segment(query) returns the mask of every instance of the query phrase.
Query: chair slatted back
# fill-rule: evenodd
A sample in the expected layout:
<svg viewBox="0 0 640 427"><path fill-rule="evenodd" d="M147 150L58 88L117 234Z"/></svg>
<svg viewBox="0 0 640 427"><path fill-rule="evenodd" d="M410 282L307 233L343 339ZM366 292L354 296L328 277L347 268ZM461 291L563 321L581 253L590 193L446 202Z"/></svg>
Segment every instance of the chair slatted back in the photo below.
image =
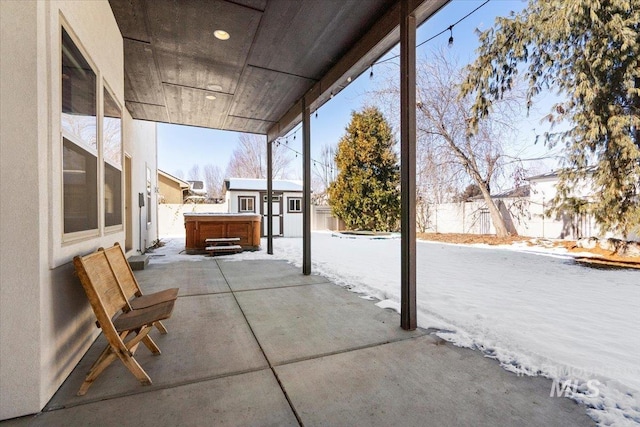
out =
<svg viewBox="0 0 640 427"><path fill-rule="evenodd" d="M74 258L74 264L81 282L102 329L104 330L113 328L112 320L113 316L125 307L127 302L117 281L113 274L110 266L104 252L98 251L83 257L78 256Z"/></svg>
<svg viewBox="0 0 640 427"><path fill-rule="evenodd" d="M143 295L123 251L119 243L115 243L114 246L101 250L103 250L124 293L125 298L129 300L133 297Z"/></svg>

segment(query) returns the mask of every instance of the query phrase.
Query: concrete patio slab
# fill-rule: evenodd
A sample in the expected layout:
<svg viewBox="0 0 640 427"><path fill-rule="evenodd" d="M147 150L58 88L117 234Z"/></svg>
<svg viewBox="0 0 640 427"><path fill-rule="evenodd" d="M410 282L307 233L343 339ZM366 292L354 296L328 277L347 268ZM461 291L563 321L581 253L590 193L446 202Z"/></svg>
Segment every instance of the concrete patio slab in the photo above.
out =
<svg viewBox="0 0 640 427"><path fill-rule="evenodd" d="M140 427L175 426L220 426L224 425L251 426L298 426L297 420L275 378L270 369L185 385L173 388L155 390L145 393L113 399L107 403L97 402L70 408L63 411L45 412L24 425L37 426L90 425L103 426L116 426L135 425Z"/></svg>
<svg viewBox="0 0 640 427"><path fill-rule="evenodd" d="M417 338L275 367L279 379L305 426L329 425L408 426L456 426L479 425L506 426L588 426L595 424L585 413L584 408L565 398L549 397L552 381L543 378L519 377L502 369L495 361L482 357L475 351L455 347L431 336Z"/></svg>
<svg viewBox="0 0 640 427"><path fill-rule="evenodd" d="M203 259L199 262L183 261L168 263L154 263L153 260L145 270L136 271L135 275L144 293L149 293L172 287L180 287L179 296L209 294L229 292L231 291L215 260L211 259Z"/></svg>
<svg viewBox="0 0 640 427"><path fill-rule="evenodd" d="M303 275L301 269L294 266L282 260L262 260L240 261L226 261L219 259L218 264L232 291L239 291L303 285L322 283L327 283L327 279L318 275L311 275L307 276Z"/></svg>
<svg viewBox="0 0 640 427"><path fill-rule="evenodd" d="M378 308L371 301L365 300L333 284L328 283L313 285L240 292L235 294L237 299L261 346L270 362L275 365L296 360L369 346L422 335L424 331L419 330L410 332L402 330L399 326L399 317L397 313Z"/></svg>
<svg viewBox="0 0 640 427"><path fill-rule="evenodd" d="M208 295L179 296L172 318L164 322L170 332L164 336L153 330L152 335L163 355L153 356L141 345L135 357L153 380L152 386L141 386L119 361L115 361L96 381L83 398L75 395L88 369L106 344L100 336L40 415L0 422L10 427L54 425L122 425L130 423L143 426L208 425L297 425L298 417L303 425L433 425L444 426L489 425L529 425L560 426L593 425L584 408L565 398L550 398L551 381L542 378L518 377L476 351L454 347L420 330L409 332L399 329L399 314L378 307L319 276L301 276L299 269L280 260L231 262L200 257L193 261L153 262L136 276L148 281L147 292L170 286L183 286L187 293L205 291ZM218 294L227 282L236 284ZM215 286L201 278L214 278Z"/></svg>
<svg viewBox="0 0 640 427"><path fill-rule="evenodd" d="M241 373L264 368L268 365L247 324L232 294L217 294L217 295L178 297L172 318L163 322L169 331L168 335L161 335L156 331L152 332L152 337L163 353L155 357L141 344L135 358L154 382L151 386L142 386L119 360L114 361L97 379L85 396L75 396L87 372L107 343L102 335L96 341L47 406L47 409L74 405L116 396L126 393L142 393L154 388L160 388L228 375L234 373Z"/></svg>

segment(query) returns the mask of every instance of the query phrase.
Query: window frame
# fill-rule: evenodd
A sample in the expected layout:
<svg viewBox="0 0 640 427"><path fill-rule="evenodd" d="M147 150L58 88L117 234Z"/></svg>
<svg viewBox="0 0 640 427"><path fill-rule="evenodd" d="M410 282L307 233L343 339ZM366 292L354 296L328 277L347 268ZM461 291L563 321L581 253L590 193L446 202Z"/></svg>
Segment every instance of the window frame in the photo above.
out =
<svg viewBox="0 0 640 427"><path fill-rule="evenodd" d="M100 76L97 67L66 22L62 21L59 26L60 46L59 50L60 58L58 81L60 82L60 102L59 106L60 110L59 120L60 132L59 144L60 150L59 162L60 166L60 203L61 208L60 223L61 240L63 244L100 236L102 225L101 213L102 209L101 192L101 175L100 122L100 91L101 85ZM80 136L68 131L63 125L63 104L64 100L63 79L63 50L65 33L90 68L95 77L95 132L96 143L95 147L82 140ZM80 149L85 151L96 159L96 184L95 188L96 202L96 227L84 230L65 232L65 212L64 147L65 139Z"/></svg>
<svg viewBox="0 0 640 427"><path fill-rule="evenodd" d="M302 213L303 211L302 201L302 197L287 197L287 213ZM298 210L294 209L291 209L291 202L297 202L298 206Z"/></svg>
<svg viewBox="0 0 640 427"><path fill-rule="evenodd" d="M125 195L124 180L124 132L123 127L124 123L123 108L106 81L102 78L102 107L100 125L100 136L102 160L101 164L102 168L102 199L103 201L102 216L105 234L123 231L124 229L125 214L124 209L125 205L124 200ZM114 103L120 112L120 165L115 165L105 157L105 140L104 135L105 113L104 109L105 103L105 93L108 93ZM106 174L107 164L120 172L120 224L106 225L106 218L107 210L105 197L106 187Z"/></svg>
<svg viewBox="0 0 640 427"><path fill-rule="evenodd" d="M254 196L239 195L238 198L238 213L255 213L256 211L256 205L255 201L256 197ZM246 209L242 210L242 202L245 201L251 201L252 209L250 210Z"/></svg>

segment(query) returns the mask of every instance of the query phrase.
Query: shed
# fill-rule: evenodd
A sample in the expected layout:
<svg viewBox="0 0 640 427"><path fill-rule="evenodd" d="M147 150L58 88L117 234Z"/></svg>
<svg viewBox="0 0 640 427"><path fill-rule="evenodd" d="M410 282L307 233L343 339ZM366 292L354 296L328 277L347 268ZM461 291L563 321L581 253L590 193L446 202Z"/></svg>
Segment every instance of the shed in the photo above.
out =
<svg viewBox="0 0 640 427"><path fill-rule="evenodd" d="M303 186L301 181L289 180L273 180L272 188L273 192L272 200L273 206L273 235L287 237L301 237L303 221L302 210L302 202ZM259 213L262 217L262 224L261 235L266 237L267 231L267 179L229 178L225 180L225 197L229 213Z"/></svg>

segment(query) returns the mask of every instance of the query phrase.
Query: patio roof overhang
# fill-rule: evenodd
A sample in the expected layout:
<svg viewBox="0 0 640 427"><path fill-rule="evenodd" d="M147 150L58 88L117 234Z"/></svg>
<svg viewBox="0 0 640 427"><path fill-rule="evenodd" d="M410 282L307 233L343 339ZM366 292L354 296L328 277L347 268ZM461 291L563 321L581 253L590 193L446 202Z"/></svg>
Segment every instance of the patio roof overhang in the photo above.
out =
<svg viewBox="0 0 640 427"><path fill-rule="evenodd" d="M302 120L302 100L310 111L317 109L359 75L400 40L400 2L396 0L309 0L305 1L275 0L110 0L110 4L124 39L126 106L133 118L137 119L267 135L272 140L286 133ZM450 0L410 0L409 7L420 25ZM219 40L213 33L217 30L225 30L229 35L229 40Z"/></svg>
<svg viewBox="0 0 640 427"><path fill-rule="evenodd" d="M416 329L416 285L415 172L416 162L415 71L416 28L450 0L205 0L109 0L124 39L126 107L136 119L197 126L267 135L267 253L273 254L273 223L272 142L302 121L303 187L303 275L311 275L311 203L310 114L364 71L393 46L400 44L400 83L401 231L401 327L409 330Z"/></svg>

